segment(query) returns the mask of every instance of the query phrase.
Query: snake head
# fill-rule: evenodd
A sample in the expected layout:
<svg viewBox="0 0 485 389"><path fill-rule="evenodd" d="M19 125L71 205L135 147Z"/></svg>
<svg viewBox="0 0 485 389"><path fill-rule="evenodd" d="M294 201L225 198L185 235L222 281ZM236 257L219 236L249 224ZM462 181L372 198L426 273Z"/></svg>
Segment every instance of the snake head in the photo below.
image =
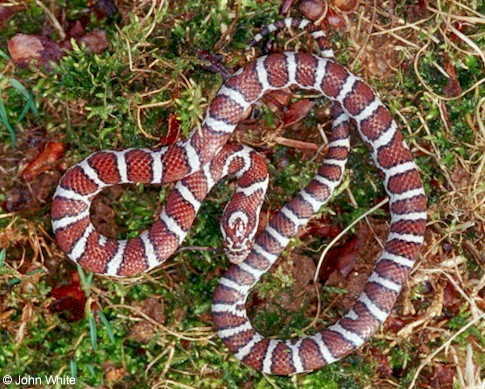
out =
<svg viewBox="0 0 485 389"><path fill-rule="evenodd" d="M221 229L224 239L224 250L229 260L233 263L238 264L245 260L251 251L255 232L254 223L250 223L248 215L244 212L239 210L224 215L221 225Z"/></svg>

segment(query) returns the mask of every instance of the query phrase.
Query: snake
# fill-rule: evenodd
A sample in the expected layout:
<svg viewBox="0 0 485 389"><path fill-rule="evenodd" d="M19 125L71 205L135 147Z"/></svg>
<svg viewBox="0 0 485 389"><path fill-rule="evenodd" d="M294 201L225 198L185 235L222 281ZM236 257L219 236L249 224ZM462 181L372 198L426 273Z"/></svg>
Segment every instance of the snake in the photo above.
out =
<svg viewBox="0 0 485 389"><path fill-rule="evenodd" d="M312 371L337 361L358 349L372 337L389 315L419 254L424 238L427 217L425 192L420 175L409 148L390 112L370 86L336 61L325 33L309 20L286 18L265 26L249 45L254 45L270 33L287 27L307 31L318 45L320 54L291 51L263 55L243 66L225 81L209 105L203 120L186 139L157 149L137 148L97 151L68 169L54 192L51 214L53 231L61 248L73 262L92 272L107 276L126 277L149 271L159 266L176 251L189 231L203 200L214 185L226 176L234 176L238 182L236 192L225 208L221 220L224 248L232 266L221 276L213 297L212 312L218 336L235 357L248 366L268 374L287 375ZM349 131L352 124L367 146L389 198L390 223L386 242L362 291L349 311L332 325L311 335L286 339L276 339L263 336L253 326L247 314L246 302L251 290L269 270L301 227L307 223L329 199L341 182L350 149ZM257 233L257 222L268 184L268 175L265 159L249 147L228 142L231 135L252 105L266 93L285 88L294 88L311 91L331 101L333 114L332 131L325 158L312 180L272 218L261 232ZM133 239L119 240L107 237L98 232L90 220L90 204L105 187L118 184L162 184L177 182L164 207L150 228Z"/></svg>

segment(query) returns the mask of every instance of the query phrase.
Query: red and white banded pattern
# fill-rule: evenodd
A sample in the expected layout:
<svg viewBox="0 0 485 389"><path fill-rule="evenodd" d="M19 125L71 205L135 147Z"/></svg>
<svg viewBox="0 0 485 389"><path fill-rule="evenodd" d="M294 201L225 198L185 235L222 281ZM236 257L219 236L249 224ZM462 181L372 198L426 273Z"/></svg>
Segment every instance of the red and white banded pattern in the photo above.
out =
<svg viewBox="0 0 485 389"><path fill-rule="evenodd" d="M229 258L234 262L240 261L248 256L257 228L258 219L253 217L259 213L268 184L267 167L262 157L250 148L228 143L214 159L193 174L178 182L167 200L166 206L150 229L141 233L139 237L128 240L114 240L101 235L90 222L89 208L94 197L105 187L118 183L160 183L171 165L164 157L169 148L154 151L143 149L130 149L122 151L104 151L93 154L67 171L55 192L52 210L53 227L60 245L70 259L93 272L114 276L129 276L155 268L169 258L182 242L191 226L203 200L214 185L228 175L235 175L238 183L237 191L226 207L222 216L221 225Z"/></svg>
<svg viewBox="0 0 485 389"><path fill-rule="evenodd" d="M301 53L285 52L261 57L242 68L226 81L210 105L200 131L194 131L186 141L159 150L131 149L123 151L102 151L92 155L66 172L55 193L52 211L54 230L61 246L72 260L89 270L104 274L124 276L151 269L167 259L183 240L205 195L216 181L226 173L238 174L240 189L224 213L223 230L233 228L225 250L237 250L232 259L236 263L222 277L215 293L212 309L218 334L235 356L251 367L272 374L288 374L314 370L338 360L356 349L372 336L391 311L422 244L426 222L426 199L420 176L407 146L389 112L370 87L331 58L331 51L324 57ZM277 259L299 227L315 214L340 182L349 149L348 131L349 119L355 124L363 140L368 144L374 161L383 178L385 188L390 198L391 225L386 244L364 289L351 310L332 326L312 336L288 340L267 340L253 328L247 316L245 305L250 290ZM224 146L235 127L249 107L267 92L291 86L315 91L333 101L334 117L333 131L327 156L314 179L272 219L266 229L257 236L247 258L240 262L249 250L244 234L253 235L254 213L240 211L240 205L251 197L249 209L259 210L267 181L265 173L254 176L245 175L262 169L255 154L238 146ZM102 237L89 222L89 207L93 197L106 186L118 183L164 183L180 180L160 217L149 230L133 240L118 241ZM323 39L318 31L312 31L315 39ZM299 28L306 28L308 22L299 22ZM279 22L293 26L297 22Z"/></svg>

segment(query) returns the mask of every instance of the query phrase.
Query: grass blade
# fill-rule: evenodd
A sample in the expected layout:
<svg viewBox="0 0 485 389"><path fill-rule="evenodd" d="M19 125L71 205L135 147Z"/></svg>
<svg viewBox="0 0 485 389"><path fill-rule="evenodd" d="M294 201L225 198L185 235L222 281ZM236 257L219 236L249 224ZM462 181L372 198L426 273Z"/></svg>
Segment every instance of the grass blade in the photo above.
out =
<svg viewBox="0 0 485 389"><path fill-rule="evenodd" d="M12 144L15 145L16 139L15 135L16 131L15 130L11 125L8 119L5 107L1 95L0 96L0 122L6 127L10 134Z"/></svg>
<svg viewBox="0 0 485 389"><path fill-rule="evenodd" d="M107 335L113 344L116 344L114 336L111 325L110 324L103 312L100 310L99 309L98 314L99 316L101 321L105 327Z"/></svg>

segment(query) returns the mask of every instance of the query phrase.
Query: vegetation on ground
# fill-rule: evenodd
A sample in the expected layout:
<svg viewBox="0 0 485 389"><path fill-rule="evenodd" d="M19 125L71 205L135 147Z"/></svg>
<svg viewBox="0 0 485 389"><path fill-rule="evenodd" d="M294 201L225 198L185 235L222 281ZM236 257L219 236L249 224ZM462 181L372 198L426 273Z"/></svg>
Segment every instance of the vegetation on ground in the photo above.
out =
<svg viewBox="0 0 485 389"><path fill-rule="evenodd" d="M109 0L88 2L77 0L22 1L6 0L0 6L5 19L0 21L0 261L0 376L24 377L57 375L75 377L78 387L239 387L248 388L479 387L484 384L485 350L485 88L485 7L476 1L420 1L360 2L349 12L343 12L338 1L331 1L321 24L328 34L338 61L366 80L387 104L400 126L420 168L428 196L429 216L425 245L398 303L382 329L358 351L341 361L315 372L291 377L267 376L246 367L230 354L214 331L210 308L214 288L229 263L218 248L222 247L218 220L233 188L231 183L220 184L206 199L183 248L156 271L124 281L87 274L70 263L55 241L50 224L51 197L64 170L101 148L155 147L180 127L180 140L201 122L208 104L224 80L200 55L205 50L231 73L262 52L260 48L247 54L245 47L263 26L279 18L280 1L199 1L171 2L167 0L116 1L116 13L105 12ZM330 324L347 311L367 277L386 237L389 217L382 185L366 146L354 135L353 148L344 184L303 233L293 239L284 256L256 288L248 305L253 322L264 335L287 337L314 332ZM311 179L324 156L323 145L332 125L328 102L318 99L306 118L288 124L288 112L299 115L295 103L314 96L299 94L267 97L240 125L233 138L256 148L270 163L271 180L262 219L267 219ZM90 213L100 228L116 237L132 237L151 225L171 187L138 186L114 189L98 200ZM87 43L67 38L70 46L59 60L44 67L37 63L16 67L8 44L18 34L29 34L60 43L77 20L83 23L83 33L105 31L109 46L96 55ZM305 34L294 37L289 31L275 38L274 49L314 50ZM25 169L51 145L62 143L60 153L38 172ZM296 4L288 14L302 17ZM344 228L354 223L347 233L332 241ZM322 266L322 250L331 241Z"/></svg>

